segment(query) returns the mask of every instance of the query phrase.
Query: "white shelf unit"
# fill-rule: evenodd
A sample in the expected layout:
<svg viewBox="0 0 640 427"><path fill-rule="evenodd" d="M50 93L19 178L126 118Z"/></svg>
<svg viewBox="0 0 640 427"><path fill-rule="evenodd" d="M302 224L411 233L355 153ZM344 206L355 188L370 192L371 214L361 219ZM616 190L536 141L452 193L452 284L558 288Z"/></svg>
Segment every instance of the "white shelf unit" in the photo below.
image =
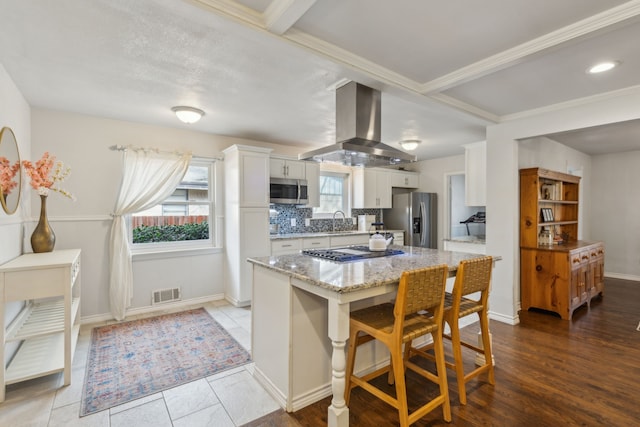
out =
<svg viewBox="0 0 640 427"><path fill-rule="evenodd" d="M64 371L64 385L70 384L71 374L71 364L77 341L80 327L80 249L71 249L37 254L25 254L1 266L0 273L0 318L3 322L0 332L2 343L0 350L0 361L5 359L5 346L7 342L20 341L20 346L7 367L0 368L0 402L4 401L6 385L58 372ZM4 325L4 313L5 303L14 301L24 301L24 307L8 327Z"/></svg>

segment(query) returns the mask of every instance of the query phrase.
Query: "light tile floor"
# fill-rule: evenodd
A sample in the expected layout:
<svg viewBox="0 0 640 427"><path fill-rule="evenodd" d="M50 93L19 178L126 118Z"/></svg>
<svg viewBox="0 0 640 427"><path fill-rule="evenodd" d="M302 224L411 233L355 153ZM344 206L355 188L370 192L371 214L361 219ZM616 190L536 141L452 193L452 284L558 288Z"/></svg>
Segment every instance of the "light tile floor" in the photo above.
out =
<svg viewBox="0 0 640 427"><path fill-rule="evenodd" d="M71 386L62 387L62 373L52 375L8 386L5 402L0 404L0 426L25 427L72 427L76 426L103 427L142 427L146 426L161 427L165 426L186 427L210 426L221 427L237 427L279 409L279 405L261 386L253 377L253 364L249 364L167 390L93 414L80 418L79 413L83 381L92 328L99 325L82 325L73 361ZM237 308L224 301L214 301L204 305L208 312L243 346L250 351L251 339L251 311L246 308ZM133 316L125 320L130 320L204 306L199 305L170 310L159 311L141 316Z"/></svg>

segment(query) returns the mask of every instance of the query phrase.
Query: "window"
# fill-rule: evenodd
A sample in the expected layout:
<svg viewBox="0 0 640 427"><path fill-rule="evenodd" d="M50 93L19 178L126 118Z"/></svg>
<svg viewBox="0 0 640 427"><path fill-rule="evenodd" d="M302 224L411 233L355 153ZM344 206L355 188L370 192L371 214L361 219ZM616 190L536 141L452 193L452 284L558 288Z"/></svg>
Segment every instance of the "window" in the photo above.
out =
<svg viewBox="0 0 640 427"><path fill-rule="evenodd" d="M136 248L167 246L210 246L213 241L213 233L212 220L214 208L214 162L193 159L182 181L171 195L161 203L149 209L131 215L131 227L132 241Z"/></svg>
<svg viewBox="0 0 640 427"><path fill-rule="evenodd" d="M344 212L348 215L347 211L349 206L348 199L349 193L348 189L349 175L344 173L321 171L320 175L319 188L320 206L313 209L313 218L330 218L338 209Z"/></svg>

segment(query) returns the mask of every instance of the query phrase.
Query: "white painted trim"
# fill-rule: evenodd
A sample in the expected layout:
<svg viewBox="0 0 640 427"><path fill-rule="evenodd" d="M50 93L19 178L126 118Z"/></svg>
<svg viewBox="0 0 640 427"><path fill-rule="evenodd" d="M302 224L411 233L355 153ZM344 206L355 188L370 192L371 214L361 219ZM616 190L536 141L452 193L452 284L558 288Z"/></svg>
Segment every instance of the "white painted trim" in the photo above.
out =
<svg viewBox="0 0 640 427"><path fill-rule="evenodd" d="M582 106L583 105L593 104L611 99L615 99L621 96L632 95L640 91L640 85L636 85L620 89L591 96L575 99L538 108L520 112L502 116L500 118L500 122L505 122L533 117L543 114Z"/></svg>
<svg viewBox="0 0 640 427"><path fill-rule="evenodd" d="M280 35L284 33L292 27L312 6L317 0L273 0L269 5L263 14L265 25L268 30L276 34Z"/></svg>
<svg viewBox="0 0 640 427"><path fill-rule="evenodd" d="M404 76L363 58L348 51L294 28L291 28L287 33L281 36L289 41L327 58L337 63L342 64L350 68L383 82L398 87L404 88L414 93L418 94L421 87L419 83Z"/></svg>
<svg viewBox="0 0 640 427"><path fill-rule="evenodd" d="M126 317L152 313L158 313L159 315L168 310L173 310L181 308L186 309L194 306L201 305L213 301L224 300L224 294L217 294L173 302L160 305L140 307L139 308L127 309L124 321L128 320ZM85 325L110 321L115 321L111 313L101 314L81 317L80 324Z"/></svg>
<svg viewBox="0 0 640 427"><path fill-rule="evenodd" d="M132 251L132 258L133 262L161 259L172 258L197 256L220 253L224 252L224 248L212 247L197 247L180 249L176 248L172 249L167 249L166 247L162 250L156 251L140 252Z"/></svg>
<svg viewBox="0 0 640 427"><path fill-rule="evenodd" d="M434 93L427 96L432 99L441 103L452 107L493 123L497 123L501 121L501 117L478 107L441 93Z"/></svg>
<svg viewBox="0 0 640 427"><path fill-rule="evenodd" d="M0 217L0 226L10 225L15 224L20 224L23 222L21 217L17 215L9 215L11 216Z"/></svg>
<svg viewBox="0 0 640 427"><path fill-rule="evenodd" d="M605 277L618 279L634 281L640 281L640 276L625 274L609 272L605 272L604 275Z"/></svg>
<svg viewBox="0 0 640 427"><path fill-rule="evenodd" d="M287 407L286 397L269 379L258 367L254 365L254 369L253 376L278 403L280 407L285 409L288 412L292 412L292 409Z"/></svg>
<svg viewBox="0 0 640 427"><path fill-rule="evenodd" d="M205 9L211 10L217 14L247 25L261 29L264 29L263 17L261 13L249 7L243 5L239 2L230 0L191 0L192 3L198 4Z"/></svg>
<svg viewBox="0 0 640 427"><path fill-rule="evenodd" d="M489 319L494 320L511 325L515 325L519 324L519 317L516 313L516 315L512 317L511 316L507 316L503 314L491 311L489 311L488 314Z"/></svg>
<svg viewBox="0 0 640 427"><path fill-rule="evenodd" d="M585 37L594 32L622 22L640 14L640 1L633 0L584 19L567 26L488 57L426 83L421 86L420 92L426 95L430 95L507 68L520 62L527 57L555 47L563 43Z"/></svg>

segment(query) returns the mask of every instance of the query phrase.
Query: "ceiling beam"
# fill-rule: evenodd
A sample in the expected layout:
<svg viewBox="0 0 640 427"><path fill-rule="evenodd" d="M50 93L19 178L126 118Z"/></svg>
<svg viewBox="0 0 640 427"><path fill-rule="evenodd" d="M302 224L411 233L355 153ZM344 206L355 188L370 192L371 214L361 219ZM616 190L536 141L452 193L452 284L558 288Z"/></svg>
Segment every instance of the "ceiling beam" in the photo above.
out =
<svg viewBox="0 0 640 427"><path fill-rule="evenodd" d="M282 35L294 25L312 6L317 0L273 0L264 12L264 20L266 28L275 34Z"/></svg>
<svg viewBox="0 0 640 427"><path fill-rule="evenodd" d="M610 9L529 41L456 70L450 73L425 83L421 87L420 92L425 95L431 95L501 70L521 62L526 58L570 41L585 37L592 33L620 23L631 18L640 15L640 0L632 0L621 5Z"/></svg>

